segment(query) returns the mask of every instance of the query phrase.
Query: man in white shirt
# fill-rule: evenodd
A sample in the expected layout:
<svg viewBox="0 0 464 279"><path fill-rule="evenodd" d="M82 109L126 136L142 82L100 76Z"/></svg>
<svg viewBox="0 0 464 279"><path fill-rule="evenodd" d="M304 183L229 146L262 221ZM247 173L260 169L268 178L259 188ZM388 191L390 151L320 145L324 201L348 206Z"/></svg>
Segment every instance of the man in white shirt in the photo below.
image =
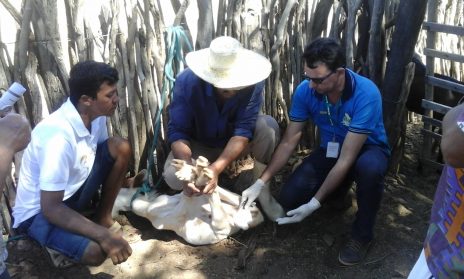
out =
<svg viewBox="0 0 464 279"><path fill-rule="evenodd" d="M106 117L112 115L116 109L119 99L117 89L118 73L116 69L106 64L93 61L78 62L71 70L69 82L70 97L61 107L38 124L32 132L31 142L24 152L13 213L14 221L13 227L20 233L26 234L46 247L54 264L63 267L62 255L74 262L90 265L99 265L109 256L115 265L124 262L132 252L128 242L121 237L119 224L112 219L111 212L115 199L124 180L131 153L131 149L128 141L118 137L109 138L107 132ZM79 213L88 207L96 193L100 190L101 185L101 197L93 221Z"/></svg>

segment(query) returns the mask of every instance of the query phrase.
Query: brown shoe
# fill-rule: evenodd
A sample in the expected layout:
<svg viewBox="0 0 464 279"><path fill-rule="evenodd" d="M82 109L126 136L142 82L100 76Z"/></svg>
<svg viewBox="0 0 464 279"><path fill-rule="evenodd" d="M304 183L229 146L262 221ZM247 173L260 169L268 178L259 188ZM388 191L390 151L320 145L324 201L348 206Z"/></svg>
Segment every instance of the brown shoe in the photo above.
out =
<svg viewBox="0 0 464 279"><path fill-rule="evenodd" d="M359 241L352 238L342 247L342 248L339 253L339 261L342 265L349 266L355 265L360 263L366 256L370 246L371 242L364 243Z"/></svg>

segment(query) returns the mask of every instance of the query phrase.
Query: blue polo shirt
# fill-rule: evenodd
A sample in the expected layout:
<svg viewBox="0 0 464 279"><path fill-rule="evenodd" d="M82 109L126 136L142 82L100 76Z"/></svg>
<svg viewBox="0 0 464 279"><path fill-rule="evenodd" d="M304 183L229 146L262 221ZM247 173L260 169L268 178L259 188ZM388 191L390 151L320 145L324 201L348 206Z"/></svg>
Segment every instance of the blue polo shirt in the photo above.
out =
<svg viewBox="0 0 464 279"><path fill-rule="evenodd" d="M291 121L299 122L303 122L311 119L318 127L320 132L322 148L327 148L327 142L334 140L342 145L348 131L355 133L368 134L365 144L376 145L380 146L385 153L389 156L390 150L383 122L381 95L377 87L372 81L353 72L347 69L345 72L345 85L342 96L337 104L333 105L326 101L325 96L316 92L314 89L309 87L309 81L305 80L298 86L292 98L292 103L289 115Z"/></svg>
<svg viewBox="0 0 464 279"><path fill-rule="evenodd" d="M189 69L186 69L178 75L175 83L172 101L169 107L168 140L169 144L181 139L189 141L194 140L211 147L224 147L232 136L242 136L251 140L252 138L258 114L263 101L262 93L264 86L264 82L240 90L236 95L225 102L220 109L217 103L217 99L213 91L213 86L197 76Z"/></svg>

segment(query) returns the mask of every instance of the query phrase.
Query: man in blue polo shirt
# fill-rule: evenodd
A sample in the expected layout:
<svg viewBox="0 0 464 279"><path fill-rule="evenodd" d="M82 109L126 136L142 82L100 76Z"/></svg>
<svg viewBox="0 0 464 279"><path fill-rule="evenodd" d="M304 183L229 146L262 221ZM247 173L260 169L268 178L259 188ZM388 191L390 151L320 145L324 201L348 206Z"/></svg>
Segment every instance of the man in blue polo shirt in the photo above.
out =
<svg viewBox="0 0 464 279"><path fill-rule="evenodd" d="M169 108L168 141L171 147L171 151L165 163L163 176L170 187L176 190L183 190L184 194L188 196L206 194L211 194L217 185L219 176L234 160L250 153L255 157L255 167L268 163L279 140L280 134L277 122L271 116L259 114L263 99L264 80L270 75L271 65L266 58L252 51L243 48L236 39L229 37L218 37L212 41L210 47L187 54L186 61L189 68L180 73L176 80L172 101ZM183 160L189 164L193 164L192 159L197 159L199 155L205 157L212 163L208 166L212 171L213 177L204 188L200 188L193 184L179 180L175 175L176 169L170 164L174 158ZM274 220L285 212L280 208L269 216ZM264 165L258 175L263 171Z"/></svg>
<svg viewBox="0 0 464 279"><path fill-rule="evenodd" d="M318 126L321 139L319 148L315 149L290 176L281 190L279 201L284 208L293 210L287 212L287 217L277 219L278 225L299 222L319 208L324 200L331 194L346 194L352 181L356 181L356 190L358 210L352 229L352 236L340 251L339 262L344 265L353 265L358 263L364 258L373 237L373 229L383 190L383 181L386 173L390 153L382 117L382 107L381 96L378 89L373 82L345 68L345 58L343 50L335 40L327 38L320 38L307 45L303 55L306 79L299 85L294 93L290 113L290 121L283 138L272 157L271 161L261 176L255 183L242 193L243 204L247 207L266 186L266 182L285 165L299 141L306 121L311 120Z"/></svg>

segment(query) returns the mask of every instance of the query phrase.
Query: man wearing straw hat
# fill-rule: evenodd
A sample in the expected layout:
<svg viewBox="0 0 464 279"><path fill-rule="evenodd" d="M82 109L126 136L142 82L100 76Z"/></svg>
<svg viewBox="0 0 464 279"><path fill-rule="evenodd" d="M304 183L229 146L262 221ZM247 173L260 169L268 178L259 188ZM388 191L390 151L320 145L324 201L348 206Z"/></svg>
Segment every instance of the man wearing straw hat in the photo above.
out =
<svg viewBox="0 0 464 279"><path fill-rule="evenodd" d="M279 128L277 123L271 116L259 114L263 99L264 81L271 72L271 64L266 58L254 52L241 47L240 42L233 38L223 36L213 40L208 48L188 53L186 57L187 68L177 77L174 89L173 98L169 108L168 140L171 147L171 151L166 161L163 175L168 185L175 190L182 190L187 196L206 194L211 194L217 185L219 175L236 159L251 153L255 159L255 167L259 175L270 158L279 139ZM175 174L176 170L171 164L173 158L184 160L189 164L199 156L204 156L212 163L208 166L212 171L212 179L204 188L200 189L193 184L188 184L176 178ZM277 209L264 211L274 220L283 214L282 210L277 204Z"/></svg>

